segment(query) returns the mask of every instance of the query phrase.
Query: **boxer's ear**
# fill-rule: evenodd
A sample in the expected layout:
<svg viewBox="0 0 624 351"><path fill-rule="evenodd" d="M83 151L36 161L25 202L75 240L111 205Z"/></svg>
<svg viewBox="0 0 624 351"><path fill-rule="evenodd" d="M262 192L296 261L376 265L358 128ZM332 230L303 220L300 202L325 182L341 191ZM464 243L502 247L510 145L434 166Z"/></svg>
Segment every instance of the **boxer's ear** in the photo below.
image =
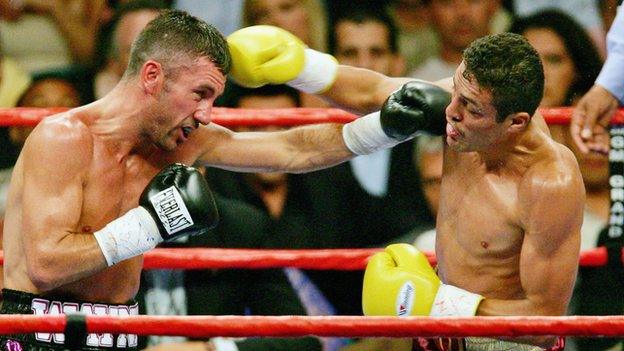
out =
<svg viewBox="0 0 624 351"><path fill-rule="evenodd" d="M511 133L517 133L525 130L528 126L532 116L525 112L517 112L507 117L510 122L509 129Z"/></svg>
<svg viewBox="0 0 624 351"><path fill-rule="evenodd" d="M162 66L159 62L152 60L147 60L143 65L140 72L140 83L146 93L152 95L156 94L162 86L164 78L164 74Z"/></svg>

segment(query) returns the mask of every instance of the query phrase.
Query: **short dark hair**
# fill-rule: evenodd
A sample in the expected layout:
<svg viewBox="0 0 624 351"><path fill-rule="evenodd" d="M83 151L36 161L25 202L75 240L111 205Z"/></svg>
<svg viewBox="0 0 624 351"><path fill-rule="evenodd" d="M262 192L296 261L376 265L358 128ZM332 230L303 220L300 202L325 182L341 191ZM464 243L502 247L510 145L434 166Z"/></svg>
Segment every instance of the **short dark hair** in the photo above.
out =
<svg viewBox="0 0 624 351"><path fill-rule="evenodd" d="M597 48L585 29L577 22L573 18L562 12L557 10L544 10L529 16L516 19L510 28L510 32L522 34L531 29L549 29L555 32L559 36L563 43L574 64L577 76L566 95L565 105L572 105L575 99L585 94L593 85L595 80L600 72L602 66L602 62Z"/></svg>
<svg viewBox="0 0 624 351"><path fill-rule="evenodd" d="M177 10L165 10L162 14L150 22L133 43L129 63L123 77L137 75L141 67L146 61L152 58L162 63L166 70L167 66L179 58L186 56L192 59L202 57L209 57L221 71L224 75L230 72L231 58L226 40L222 34L213 26L183 11Z"/></svg>
<svg viewBox="0 0 624 351"><path fill-rule="evenodd" d="M240 106L241 99L251 96L271 97L280 96L287 96L294 102L297 107L301 105L300 93L295 89L286 85L267 85L257 88L247 88L228 81L224 92L215 104L216 105L224 107L236 108Z"/></svg>
<svg viewBox="0 0 624 351"><path fill-rule="evenodd" d="M331 29L328 34L328 45L329 53L335 54L337 46L336 26L341 22L353 22L357 24L362 24L368 22L373 22L378 23L387 29L388 33L389 46L392 53L397 53L399 48L398 45L398 31L395 23L391 17L386 12L379 10L375 10L366 6L362 6L355 9L351 9L340 11L333 20L332 23Z"/></svg>
<svg viewBox="0 0 624 351"><path fill-rule="evenodd" d="M474 41L464 50L463 59L466 68L463 74L465 78L471 81L475 80L478 85L490 91L492 95L492 102L497 112L496 121L501 122L511 114L519 112L526 112L533 116L542 99L544 88L544 78L543 67L538 54L523 36L513 33L502 33L498 34L485 36Z"/></svg>

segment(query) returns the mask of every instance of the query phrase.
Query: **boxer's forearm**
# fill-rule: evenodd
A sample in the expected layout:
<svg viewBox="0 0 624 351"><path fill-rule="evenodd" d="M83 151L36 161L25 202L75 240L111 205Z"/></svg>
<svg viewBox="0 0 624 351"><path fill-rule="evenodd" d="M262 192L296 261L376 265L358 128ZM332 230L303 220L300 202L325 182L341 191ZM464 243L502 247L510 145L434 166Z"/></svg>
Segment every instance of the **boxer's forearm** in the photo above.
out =
<svg viewBox="0 0 624 351"><path fill-rule="evenodd" d="M60 239L52 243L42 243L31 245L32 249L26 249L25 254L27 262L27 272L30 280L40 292L48 291L93 275L107 267L107 263L97 242L93 236L87 233L68 233L63 236L56 236ZM10 284L9 278L6 283Z"/></svg>
<svg viewBox="0 0 624 351"><path fill-rule="evenodd" d="M414 80L410 78L391 78L376 72L370 70L341 65L338 69L336 78L330 88L321 94L325 99L329 101L334 105L359 114L364 114L379 110L389 95L394 91L407 82Z"/></svg>

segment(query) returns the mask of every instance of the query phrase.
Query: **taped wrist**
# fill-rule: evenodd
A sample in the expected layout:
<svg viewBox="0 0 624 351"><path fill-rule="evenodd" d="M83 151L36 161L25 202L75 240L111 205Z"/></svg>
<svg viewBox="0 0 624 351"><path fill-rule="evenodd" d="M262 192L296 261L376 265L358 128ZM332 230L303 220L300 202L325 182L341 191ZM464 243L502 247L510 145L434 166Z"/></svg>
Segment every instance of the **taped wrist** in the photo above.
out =
<svg viewBox="0 0 624 351"><path fill-rule="evenodd" d="M469 292L460 288L454 286L441 283L435 298L430 312L430 316L474 316L480 303L483 299L483 296Z"/></svg>
<svg viewBox="0 0 624 351"><path fill-rule="evenodd" d="M381 125L380 118L380 112L377 111L357 119L343 126L342 134L345 143L351 152L357 155L367 155L383 149L393 147L402 141L387 136Z"/></svg>
<svg viewBox="0 0 624 351"><path fill-rule="evenodd" d="M129 211L125 214L109 223L102 229L94 233L95 237L108 265L111 266L126 259L139 255L156 247L163 239L154 220L147 210L139 206Z"/></svg>
<svg viewBox="0 0 624 351"><path fill-rule="evenodd" d="M304 49L305 61L303 69L296 78L286 83L286 84L303 92L311 94L321 93L329 88L333 83L337 74L338 64L336 60L333 56L310 49Z"/></svg>

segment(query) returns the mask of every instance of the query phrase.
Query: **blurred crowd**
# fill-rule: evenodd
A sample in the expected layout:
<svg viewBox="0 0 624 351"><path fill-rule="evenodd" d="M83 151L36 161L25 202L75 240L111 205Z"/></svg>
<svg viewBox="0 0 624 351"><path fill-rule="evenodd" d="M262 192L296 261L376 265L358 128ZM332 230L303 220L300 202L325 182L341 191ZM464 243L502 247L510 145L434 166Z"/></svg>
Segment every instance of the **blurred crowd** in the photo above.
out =
<svg viewBox="0 0 624 351"><path fill-rule="evenodd" d="M572 106L593 86L606 57L606 34L617 13L617 0L247 0L0 0L0 107L77 107L103 96L115 86L124 73L134 38L150 20L167 8L182 9L216 26L225 36L242 27L258 24L280 26L296 35L311 48L333 54L340 63L371 69L390 76L406 76L433 81L452 76L468 43L487 34L509 31L524 35L541 56L545 74L545 92L540 108ZM380 247L393 242L411 242L423 251L435 250L435 221L442 166L443 138L423 135L391 149L360 157L335 167L307 174L259 173L244 174L210 168L202 169L217 198L222 223L210 234L167 244L179 247L273 248L303 249ZM363 271L247 270L205 270L201 271L145 270L139 297L145 314L195 315L250 314L263 315L362 315L360 301ZM402 350L405 346L397 339L285 338L188 340L179 337L149 337L142 342L149 350ZM589 250L603 242L609 214L609 166L606 156L581 154L571 141L567 126L550 126L552 137L570 148L577 156L587 191L581 250ZM569 314L623 314L624 296L611 294L614 277L600 268L581 268ZM328 107L324 101L281 85L248 90L228 81L227 88L217 105L238 108ZM13 165L31 127L0 128L0 213L4 213L4 203ZM620 339L573 339L566 350L624 350ZM248 128L243 129L261 131L278 127Z"/></svg>

